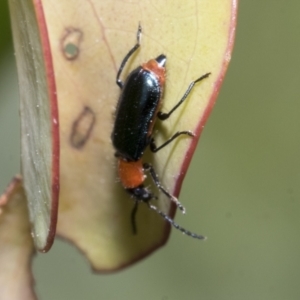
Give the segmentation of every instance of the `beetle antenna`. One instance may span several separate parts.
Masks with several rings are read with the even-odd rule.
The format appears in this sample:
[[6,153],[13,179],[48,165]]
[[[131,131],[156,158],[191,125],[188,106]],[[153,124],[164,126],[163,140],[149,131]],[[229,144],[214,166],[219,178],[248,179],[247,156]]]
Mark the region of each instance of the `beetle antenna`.
[[158,176],[155,171],[151,164],[147,164],[149,163],[144,163],[143,166],[144,170],[149,172],[152,178],[152,179],[159,190],[160,190],[172,201],[173,201],[183,214],[187,213],[186,212],[185,208],[176,197],[172,195],[163,187],[158,178]]
[[193,238],[199,239],[201,240],[205,240],[206,238],[205,236],[199,235],[191,232],[182,227],[176,223],[175,223],[173,219],[160,210],[155,206],[150,204],[151,203],[147,203],[150,209],[154,210],[155,211],[168,222],[175,228],[178,230],[179,230],[184,234]]

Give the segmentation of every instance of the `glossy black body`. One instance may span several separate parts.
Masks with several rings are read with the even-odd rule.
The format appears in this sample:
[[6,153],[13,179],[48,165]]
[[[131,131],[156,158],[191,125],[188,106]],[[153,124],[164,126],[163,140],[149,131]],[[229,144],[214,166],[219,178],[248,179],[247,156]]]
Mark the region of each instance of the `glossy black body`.
[[146,147],[150,144],[151,134],[150,130],[152,127],[156,117],[156,113],[162,96],[162,87],[161,87],[157,77],[151,72],[140,67],[139,67],[131,72],[127,78],[122,89],[121,95],[119,99],[116,111],[114,128],[111,136],[113,144],[116,150],[116,155],[121,157],[129,161],[138,161],[142,156]]

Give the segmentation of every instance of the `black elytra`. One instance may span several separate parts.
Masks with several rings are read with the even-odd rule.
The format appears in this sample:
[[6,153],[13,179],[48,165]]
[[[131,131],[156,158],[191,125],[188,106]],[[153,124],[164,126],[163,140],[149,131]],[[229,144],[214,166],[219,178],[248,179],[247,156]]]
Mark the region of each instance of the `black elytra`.
[[[118,155],[130,161],[137,161],[142,157],[146,147],[148,146],[151,140],[151,134],[149,134],[149,130],[156,117],[157,108],[159,105],[162,97],[163,89],[157,77],[154,73],[140,66],[129,74],[122,88],[122,92],[116,110],[116,116],[113,133],[112,134],[113,143]],[[164,67],[166,60],[166,55],[161,55],[155,59],[155,60],[159,66]]]
[[120,78],[121,74],[127,62],[140,46],[140,41],[142,29],[139,24],[137,35],[137,42],[124,58],[117,73],[116,82],[122,91],[116,109],[114,126],[111,136],[113,145],[116,151],[115,155],[118,159],[118,170],[120,181],[124,188],[131,196],[134,199],[135,203],[131,216],[131,221],[133,232],[137,232],[136,222],[135,218],[139,202],[143,202],[147,204],[149,208],[155,211],[174,227],[183,233],[194,238],[201,239],[205,239],[205,237],[191,232],[176,224],[173,219],[150,203],[151,200],[157,198],[143,185],[145,178],[144,173],[148,171],[155,185],[184,213],[185,210],[181,203],[162,186],[154,169],[150,164],[142,162],[143,155],[148,145],[152,152],[157,152],[163,148],[179,136],[184,134],[194,137],[193,133],[189,131],[180,131],[176,133],[163,144],[157,147],[152,136],[153,127],[157,119],[166,120],[187,98],[196,83],[208,77],[211,73],[207,73],[191,83],[183,96],[177,104],[171,109],[169,113],[163,113],[159,111],[162,99],[165,80],[165,73],[166,57],[163,53],[157,57],[138,67],[129,74],[123,84]]

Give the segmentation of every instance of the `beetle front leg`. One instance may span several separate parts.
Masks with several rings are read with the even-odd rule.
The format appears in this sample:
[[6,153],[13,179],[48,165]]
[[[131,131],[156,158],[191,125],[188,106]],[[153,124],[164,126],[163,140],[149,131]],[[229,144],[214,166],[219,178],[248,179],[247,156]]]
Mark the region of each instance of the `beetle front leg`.
[[138,207],[138,201],[139,200],[135,199],[134,206],[131,213],[131,223],[133,234],[136,235],[137,233],[136,219],[136,215]]

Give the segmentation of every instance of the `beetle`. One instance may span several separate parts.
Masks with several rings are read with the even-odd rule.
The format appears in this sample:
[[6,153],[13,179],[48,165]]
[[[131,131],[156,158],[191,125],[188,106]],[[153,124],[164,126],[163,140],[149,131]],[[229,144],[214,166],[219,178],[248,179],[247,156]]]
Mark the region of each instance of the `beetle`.
[[208,77],[210,73],[205,74],[191,83],[181,99],[167,114],[160,111],[165,83],[166,75],[166,55],[162,54],[138,67],[129,74],[124,83],[120,78],[123,70],[130,57],[136,52],[140,45],[142,29],[139,24],[137,35],[137,41],[135,45],[127,54],[122,61],[116,76],[116,83],[122,91],[116,108],[114,125],[111,137],[113,145],[116,151],[115,155],[118,160],[118,173],[121,183],[124,188],[131,196],[135,202],[131,215],[131,221],[133,233],[137,233],[135,216],[137,212],[138,204],[142,202],[146,203],[150,209],[155,211],[174,227],[183,233],[194,238],[201,239],[205,239],[205,237],[191,232],[178,225],[173,219],[149,202],[153,199],[158,199],[155,195],[144,186],[145,177],[145,171],[149,173],[158,189],[162,191],[170,200],[174,202],[181,211],[185,214],[185,209],[175,196],[171,195],[162,185],[153,167],[148,163],[144,163],[142,159],[146,148],[149,147],[151,151],[155,153],[162,149],[174,140],[181,135],[187,135],[192,137],[195,135],[190,131],[180,131],[176,133],[168,140],[158,147],[156,146],[155,141],[152,135],[154,126],[156,119],[165,120],[169,118],[172,114],[187,98],[195,84]]

